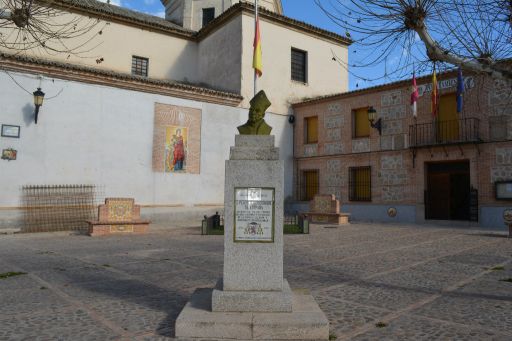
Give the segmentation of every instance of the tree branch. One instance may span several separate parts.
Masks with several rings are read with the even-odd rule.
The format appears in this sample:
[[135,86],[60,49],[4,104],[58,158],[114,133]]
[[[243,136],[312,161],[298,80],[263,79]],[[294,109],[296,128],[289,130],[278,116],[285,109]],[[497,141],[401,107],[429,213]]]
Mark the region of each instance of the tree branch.
[[487,74],[493,78],[512,80],[512,71],[507,70],[498,66],[496,62],[489,59],[485,59],[481,61],[476,61],[473,59],[463,58],[454,54],[447,50],[441,48],[437,42],[432,38],[427,29],[425,23],[422,21],[412,28],[418,35],[426,48],[428,57],[433,61],[442,61],[450,64],[459,66],[463,69],[472,71],[478,73],[483,73]]

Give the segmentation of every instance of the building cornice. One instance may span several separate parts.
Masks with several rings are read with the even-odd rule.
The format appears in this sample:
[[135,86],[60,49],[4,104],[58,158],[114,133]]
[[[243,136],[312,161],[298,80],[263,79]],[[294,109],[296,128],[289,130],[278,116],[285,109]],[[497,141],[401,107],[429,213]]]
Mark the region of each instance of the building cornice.
[[[323,39],[339,44],[348,46],[352,44],[352,40],[337,34],[297,20],[281,15],[259,6],[259,13],[260,17],[269,21]],[[256,7],[251,3],[242,1],[234,5],[207,25],[196,34],[199,41],[203,39],[223,25],[228,22],[239,13],[244,13],[253,15]]]
[[[405,80],[400,80],[395,82],[383,84],[371,87],[349,91],[342,93],[331,94],[317,97],[309,99],[296,103],[292,104],[292,108],[296,108],[304,106],[348,98],[378,92],[388,91],[413,85],[412,84],[412,79],[407,79]],[[456,70],[448,70],[450,71],[442,72],[437,74],[438,82],[440,76],[445,77],[452,77],[457,75]],[[416,77],[418,85],[431,81],[432,75],[425,75],[417,78]]]
[[[196,36],[197,32],[192,30],[186,29],[172,22],[159,17],[117,6],[93,0],[88,1],[84,0],[53,0],[51,5],[66,11],[95,17],[106,21],[110,21],[126,25],[149,30],[189,40],[196,40]],[[35,0],[44,3],[48,0]]]
[[129,90],[163,95],[229,106],[236,107],[241,103],[243,97],[237,94],[211,89],[187,84],[170,81],[145,78],[117,72],[96,69],[91,67],[82,66],[36,58],[0,53],[0,70],[27,73],[40,74],[49,77],[91,84],[107,86]]
[[[253,14],[255,9],[254,4],[242,1],[232,6],[226,11],[216,18],[205,27],[198,32],[186,29],[165,19],[124,8],[96,1],[74,0],[53,0],[52,4],[64,10],[84,14],[105,20],[146,29],[193,41],[200,41],[229,21],[238,14],[243,13],[248,13]],[[303,22],[285,16],[271,11],[259,6],[259,13],[261,17],[267,20],[311,35],[320,38],[344,45],[350,45],[353,41],[348,38]],[[46,0],[39,0],[43,2]]]

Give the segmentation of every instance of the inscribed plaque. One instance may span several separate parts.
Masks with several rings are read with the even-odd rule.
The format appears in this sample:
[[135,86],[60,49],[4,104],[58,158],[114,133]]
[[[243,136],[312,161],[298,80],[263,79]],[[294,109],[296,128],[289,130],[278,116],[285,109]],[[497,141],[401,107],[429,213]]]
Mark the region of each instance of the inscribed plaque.
[[234,242],[274,242],[274,204],[275,188],[235,188],[234,233]]

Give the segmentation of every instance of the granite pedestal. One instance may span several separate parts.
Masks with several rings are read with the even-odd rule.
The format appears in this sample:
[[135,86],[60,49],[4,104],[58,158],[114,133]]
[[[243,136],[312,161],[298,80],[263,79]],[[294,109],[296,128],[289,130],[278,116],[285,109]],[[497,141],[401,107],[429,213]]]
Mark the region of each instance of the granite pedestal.
[[[230,160],[226,161],[225,195],[224,262],[223,278],[219,280],[214,289],[198,289],[176,320],[176,336],[191,338],[238,339],[282,340],[289,339],[329,339],[329,322],[310,294],[294,293],[283,276],[283,244],[284,164],[279,158],[279,149],[274,147],[274,136],[238,135],[235,141],[235,147],[231,147]],[[243,211],[244,202],[248,202],[247,211]]]

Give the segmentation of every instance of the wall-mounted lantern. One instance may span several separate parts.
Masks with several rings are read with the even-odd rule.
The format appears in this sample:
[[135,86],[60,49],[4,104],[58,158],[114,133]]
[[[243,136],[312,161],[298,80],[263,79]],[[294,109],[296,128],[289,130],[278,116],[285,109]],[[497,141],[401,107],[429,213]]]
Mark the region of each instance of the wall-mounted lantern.
[[371,127],[376,129],[379,131],[379,135],[381,135],[382,126],[382,122],[380,117],[377,121],[375,121],[377,117],[377,112],[371,105],[368,109],[367,114],[368,112],[368,118]]
[[39,111],[40,107],[42,106],[45,94],[46,93],[42,92],[40,87],[39,86],[35,92],[33,92],[34,97],[35,113],[35,124],[37,124]]

